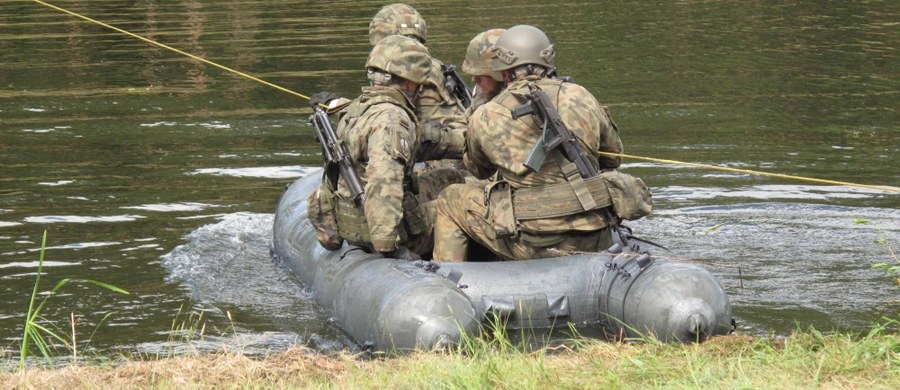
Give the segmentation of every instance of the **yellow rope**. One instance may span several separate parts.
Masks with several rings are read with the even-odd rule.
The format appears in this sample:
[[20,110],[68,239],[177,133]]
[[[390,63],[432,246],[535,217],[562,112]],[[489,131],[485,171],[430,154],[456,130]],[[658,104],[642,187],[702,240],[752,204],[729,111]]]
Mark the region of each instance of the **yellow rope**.
[[[53,9],[99,25],[154,45],[177,53],[221,69],[258,82],[281,91],[309,100],[310,97],[258,78],[248,74],[222,65],[130,32],[39,0],[32,0],[37,3]],[[783,178],[820,183],[868,188],[893,192],[900,192],[900,188],[894,187],[869,185],[788,175],[716,166],[710,165],[644,157],[617,153],[597,152],[602,155],[613,156],[670,164],[683,165],[725,171]]]
[[304,99],[309,100],[309,97],[299,93],[269,82],[248,74],[225,66],[158,42],[130,32],[70,11],[45,2],[40,0],[32,0],[47,7],[76,17],[99,25],[132,37],[153,45],[166,49],[221,69],[238,75],[258,82],[268,86]]
[[774,177],[797,180],[827,184],[849,186],[867,188],[900,193],[900,187],[870,185],[839,181],[820,179],[798,176],[789,175],[742,169],[695,163],[638,156],[619,153],[597,152],[601,155],[613,157],[618,157],[662,163],[696,167],[708,169],[757,175]]

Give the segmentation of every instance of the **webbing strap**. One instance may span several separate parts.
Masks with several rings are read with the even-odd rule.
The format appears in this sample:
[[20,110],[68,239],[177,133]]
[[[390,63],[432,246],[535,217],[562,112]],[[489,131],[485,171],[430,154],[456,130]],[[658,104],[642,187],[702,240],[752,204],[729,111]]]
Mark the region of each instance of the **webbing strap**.
[[608,207],[612,204],[606,183],[602,176],[598,175],[592,178],[582,180],[582,184],[595,207],[587,209],[583,208],[582,203],[572,185],[569,182],[543,186],[517,189],[513,194],[513,206],[516,219],[521,220],[528,220],[559,217],[571,215],[590,210]]
[[589,190],[586,185],[582,176],[576,165],[564,158],[560,152],[556,151],[554,154],[560,167],[578,200],[583,210],[592,210],[598,206],[592,197]]

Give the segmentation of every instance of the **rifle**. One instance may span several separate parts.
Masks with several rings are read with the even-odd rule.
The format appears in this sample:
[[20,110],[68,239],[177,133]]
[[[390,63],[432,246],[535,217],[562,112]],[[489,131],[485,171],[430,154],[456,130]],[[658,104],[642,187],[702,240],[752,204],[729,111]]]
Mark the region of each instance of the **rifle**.
[[332,127],[326,113],[322,108],[317,106],[313,108],[314,112],[309,119],[310,124],[314,127],[317,139],[322,146],[323,152],[325,159],[325,174],[332,188],[336,190],[338,177],[343,177],[353,197],[352,200],[357,206],[362,206],[365,202],[364,188],[351,160]]
[[456,69],[455,65],[449,64],[442,64],[441,67],[442,73],[445,78],[445,86],[462,104],[464,108],[468,108],[471,104],[471,93],[466,83],[462,79]]
[[553,67],[555,68],[550,69],[546,76],[548,78],[560,80],[564,82],[573,82],[573,78],[570,76],[559,76],[558,73],[557,68]]
[[589,178],[597,175],[598,171],[590,161],[586,152],[579,142],[566,127],[550,100],[547,94],[531,82],[526,102],[512,109],[510,114],[514,120],[522,116],[532,114],[536,116],[536,121],[542,128],[541,138],[535,143],[524,164],[528,168],[534,171],[539,171],[548,153],[558,147],[566,158],[575,164],[583,178]]

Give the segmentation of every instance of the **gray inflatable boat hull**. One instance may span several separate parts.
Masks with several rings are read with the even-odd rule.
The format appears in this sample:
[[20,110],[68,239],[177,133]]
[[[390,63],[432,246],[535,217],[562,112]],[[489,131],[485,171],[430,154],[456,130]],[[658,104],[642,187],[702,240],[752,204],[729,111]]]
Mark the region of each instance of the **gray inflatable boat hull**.
[[300,277],[335,323],[364,348],[381,351],[396,351],[438,348],[454,344],[465,335],[478,334],[482,323],[492,318],[502,318],[509,329],[562,327],[568,324],[600,323],[615,334],[631,337],[651,334],[664,341],[700,341],[710,336],[728,334],[734,329],[730,303],[720,284],[710,272],[696,265],[670,262],[655,258],[635,245],[611,248],[610,253],[581,254],[549,259],[506,262],[441,263],[422,261],[411,262],[386,258],[346,244],[340,251],[327,251],[319,245],[307,216],[307,197],[321,183],[321,174],[314,173],[296,181],[285,190],[277,206],[273,231],[273,254]]

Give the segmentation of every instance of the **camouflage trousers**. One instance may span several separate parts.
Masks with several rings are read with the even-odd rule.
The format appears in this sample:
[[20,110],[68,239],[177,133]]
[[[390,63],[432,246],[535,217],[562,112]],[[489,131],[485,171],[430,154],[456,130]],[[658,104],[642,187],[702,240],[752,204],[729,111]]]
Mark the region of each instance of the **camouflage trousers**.
[[436,219],[437,207],[436,199],[442,190],[453,184],[465,182],[466,172],[464,171],[450,168],[435,168],[418,174],[418,193],[416,196],[420,204],[425,207],[426,215],[426,227],[423,232],[408,239],[406,243],[402,243],[410,250],[425,257],[432,251],[434,243],[434,232],[433,227]]
[[424,162],[424,168],[422,172],[426,172],[431,170],[445,168],[457,169],[458,170],[465,171],[465,167],[461,160],[457,159],[445,159],[441,160],[432,160]]
[[577,232],[550,234],[528,234],[523,232],[513,237],[503,238],[497,237],[490,219],[489,206],[485,206],[484,183],[467,183],[450,185],[442,192],[437,200],[437,213],[433,226],[435,238],[433,257],[436,261],[456,262],[465,261],[471,239],[483,246],[504,260],[519,260],[557,257],[577,252],[592,252],[608,248],[613,242],[608,228],[590,232]]

